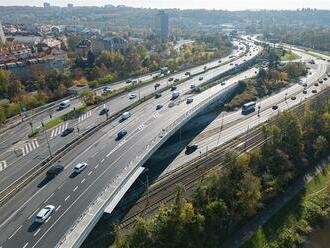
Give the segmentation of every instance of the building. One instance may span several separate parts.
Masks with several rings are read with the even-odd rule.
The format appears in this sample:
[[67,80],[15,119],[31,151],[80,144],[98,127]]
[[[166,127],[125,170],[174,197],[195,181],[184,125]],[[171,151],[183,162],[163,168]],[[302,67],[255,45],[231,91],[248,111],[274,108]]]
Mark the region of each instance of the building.
[[162,10],[160,12],[159,10],[160,27],[160,37],[164,40],[166,41],[168,39],[169,35],[169,15]]
[[91,51],[92,51],[92,44],[90,40],[86,39],[84,40],[82,40],[77,46],[75,50],[76,55],[80,56],[81,57],[87,57],[88,52]]
[[104,50],[113,52],[127,49],[128,43],[129,42],[125,39],[120,37],[112,36],[114,37],[110,37],[100,38],[96,39],[93,43],[93,51],[97,52],[96,53],[100,52]]
[[47,74],[54,69],[58,69],[62,72],[64,71],[64,67],[66,61],[58,57],[46,57],[48,58],[27,59],[29,60],[22,61],[3,64],[0,64],[0,68],[3,69],[7,70],[14,74],[14,76],[21,80],[25,81],[31,79],[32,75],[33,75],[33,71],[41,71],[46,74]]
[[44,8],[50,8],[50,3],[46,2],[43,3]]
[[72,3],[68,3],[67,6],[67,8],[74,8],[74,5]]
[[1,43],[5,43],[6,40],[2,25],[1,21],[0,24],[0,41]]

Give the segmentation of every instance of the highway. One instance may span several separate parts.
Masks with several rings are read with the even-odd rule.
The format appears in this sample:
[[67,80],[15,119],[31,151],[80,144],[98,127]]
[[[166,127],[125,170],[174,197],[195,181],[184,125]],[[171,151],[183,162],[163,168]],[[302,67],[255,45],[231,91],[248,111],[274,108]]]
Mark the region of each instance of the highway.
[[[46,111],[43,111],[34,117],[30,120],[22,123],[17,126],[12,128],[5,132],[0,133],[0,154],[9,149],[13,146],[19,142],[28,142],[28,134],[31,133],[31,127],[29,123],[32,122],[33,130],[41,128],[41,122],[47,123],[50,119],[50,113],[53,119],[73,110],[73,108],[78,108],[84,103],[78,98],[72,98],[71,103],[71,107],[61,111],[57,111],[58,105],[56,105]],[[167,76],[155,81],[161,85],[158,89],[164,88],[169,83],[168,80],[170,77],[177,78],[181,80],[186,78],[185,71]],[[192,75],[196,74],[204,70],[204,66],[210,68],[219,65],[219,61],[216,60],[190,69],[188,70]],[[154,84],[146,84],[148,85],[141,86],[138,90],[134,90],[134,92],[142,97],[154,91]],[[128,85],[124,80],[120,82],[108,85],[113,90],[125,87]],[[228,58],[231,56],[238,56],[242,51],[238,50],[234,50],[233,53],[221,59],[221,64],[232,59]],[[160,75],[156,73],[145,76],[140,77],[136,79],[138,82],[146,80],[150,80],[154,75]],[[102,87],[95,91],[97,94],[101,94],[103,87]],[[122,97],[118,96],[109,100],[109,104],[112,100]],[[234,44],[238,44],[235,41]],[[15,135],[13,138],[13,133]]]
[[[145,153],[146,145],[150,143],[161,134],[163,129],[177,120],[187,112],[200,104],[214,94],[225,89],[235,82],[226,82],[225,86],[217,85],[193,97],[195,101],[191,104],[186,104],[185,99],[190,96],[189,91],[190,84],[198,84],[198,76],[177,87],[180,92],[184,92],[173,108],[168,108],[170,92],[164,93],[161,99],[165,107],[159,111],[154,110],[156,105],[160,100],[150,99],[132,110],[132,117],[126,121],[121,123],[117,120],[111,125],[107,125],[94,135],[74,148],[55,164],[64,164],[66,170],[43,187],[39,188],[38,184],[43,181],[44,175],[37,177],[29,186],[25,188],[0,209],[0,247],[54,247],[70,227],[81,217],[81,213],[90,206],[101,191],[110,183],[117,184],[120,177],[130,166],[140,159],[139,155]],[[46,223],[39,225],[33,224],[33,219],[38,210],[48,204],[53,204],[56,209]],[[76,177],[70,178],[73,166],[82,161],[88,162],[88,168]],[[128,135],[121,141],[115,141],[116,134],[123,129],[128,130]],[[220,71],[204,74],[204,80],[211,78]],[[265,111],[265,116],[261,116],[260,121],[268,118]],[[231,67],[226,64],[221,70],[225,70]],[[236,63],[243,63],[245,59],[241,58]],[[267,111],[266,102],[261,105]],[[251,55],[256,56],[256,52]],[[253,119],[253,123],[258,122]]]
[[[64,172],[40,189],[37,185],[44,180],[44,175],[39,176],[27,187],[20,192],[5,205],[1,208],[0,225],[0,241],[3,247],[52,247],[57,243],[67,230],[79,217],[84,210],[91,204],[106,185],[118,178],[137,157],[145,151],[145,146],[161,133],[162,129],[174,122],[178,117],[183,115],[189,110],[197,106],[207,98],[211,92],[216,93],[221,89],[225,89],[229,85],[213,87],[207,91],[195,96],[192,104],[186,104],[185,99],[190,95],[182,93],[189,91],[190,84],[199,84],[198,78],[194,78],[177,87],[183,95],[176,101],[176,105],[172,108],[167,107],[170,101],[170,92],[164,93],[160,100],[150,99],[132,110],[132,117],[126,121],[121,123],[117,119],[113,125],[108,125],[69,152],[56,163],[65,165]],[[56,204],[56,210],[44,225],[33,225],[33,219],[37,211],[46,204]],[[70,178],[73,166],[80,161],[86,161],[89,165],[84,172],[76,177]],[[205,80],[233,67],[229,64],[220,68],[206,72],[203,76]],[[116,134],[123,129],[128,131],[127,137],[119,142],[115,141]],[[165,107],[159,111],[155,111],[155,105],[161,101]],[[243,58],[236,63],[244,63]],[[250,56],[256,56],[257,51]]]
[[[0,154],[0,160],[6,165],[0,167],[0,184],[3,189],[23,175],[33,167],[42,161],[50,155],[46,140],[46,134],[49,140],[50,147],[53,152],[59,149],[85,131],[97,125],[105,120],[106,116],[100,116],[99,113],[104,106],[110,108],[110,115],[118,112],[124,109],[139,99],[137,98],[130,100],[127,94],[123,94],[108,101],[100,106],[85,113],[77,119],[63,123],[47,132],[47,134],[41,132],[39,136],[29,139],[25,139],[31,127],[21,128],[17,127],[5,134],[1,134],[0,146],[6,147]],[[194,84],[197,86],[205,81],[208,77],[212,77],[217,74],[230,69],[232,67],[228,64],[208,71],[204,74],[205,79],[201,81],[196,77],[179,85],[178,88],[181,92],[189,91],[190,84]],[[139,92],[135,92],[137,96],[143,97],[148,95],[154,92],[154,85],[150,84],[140,88]],[[60,135],[65,128],[70,126],[76,127],[75,133],[63,138]],[[222,63],[230,60],[230,56],[237,56],[245,51],[236,50],[230,55],[222,59]],[[169,84],[168,77],[158,81],[160,85],[159,88],[164,88]],[[194,74],[204,71],[204,64],[189,71]],[[187,78],[184,71],[176,74],[174,78],[183,79]],[[219,60],[207,64],[206,66],[210,68],[219,65]],[[165,97],[169,97],[171,93],[167,91],[163,95],[158,101],[162,101]],[[19,157],[14,150],[22,151]],[[17,132],[13,138],[13,132]],[[112,125],[116,126],[116,122]],[[80,103],[81,100],[76,101]],[[78,107],[78,105],[73,106]],[[17,129],[22,131],[17,131]]]

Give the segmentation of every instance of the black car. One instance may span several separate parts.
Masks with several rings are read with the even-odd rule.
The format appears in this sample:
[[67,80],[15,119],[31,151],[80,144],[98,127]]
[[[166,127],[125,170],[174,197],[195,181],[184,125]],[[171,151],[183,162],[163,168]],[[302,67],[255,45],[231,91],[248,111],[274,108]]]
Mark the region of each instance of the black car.
[[316,87],[320,85],[318,83],[314,83],[314,87],[315,85]]
[[168,79],[168,81],[173,81],[175,79],[171,77],[171,78]]
[[163,95],[160,93],[156,93],[155,96],[156,99],[161,97]]
[[104,108],[100,111],[99,115],[103,115],[109,112],[109,109],[108,108]]
[[175,86],[171,86],[171,91],[173,91],[177,89],[177,87]]
[[189,144],[191,145],[187,145],[186,148],[185,154],[190,154],[197,150],[198,146],[197,144]]
[[303,94],[307,94],[307,90],[303,90]]
[[296,100],[296,98],[297,97],[293,96],[292,95],[291,100]]
[[47,179],[48,178],[53,178],[59,174],[64,170],[64,166],[60,165],[56,165],[52,167],[46,172]]
[[313,88],[312,93],[316,94],[314,93],[317,93],[317,91],[318,90],[314,89]]
[[72,127],[68,127],[70,128],[67,128],[63,131],[62,136],[63,137],[64,137],[73,132],[74,130],[74,128]]
[[273,110],[277,110],[278,108],[278,106],[277,105],[273,105],[272,108]]

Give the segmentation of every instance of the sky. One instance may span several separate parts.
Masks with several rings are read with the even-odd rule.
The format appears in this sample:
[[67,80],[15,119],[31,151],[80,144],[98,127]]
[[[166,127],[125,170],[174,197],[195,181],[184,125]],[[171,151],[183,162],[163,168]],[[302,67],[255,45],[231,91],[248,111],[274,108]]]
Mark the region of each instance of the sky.
[[66,6],[70,2],[77,6],[102,6],[107,4],[118,5],[125,5],[135,7],[158,8],[169,8],[192,9],[196,9],[200,8],[211,9],[240,10],[251,9],[288,9],[307,8],[330,9],[330,0],[0,0],[0,6],[19,5],[42,6],[44,2],[48,2],[52,5],[61,6]]

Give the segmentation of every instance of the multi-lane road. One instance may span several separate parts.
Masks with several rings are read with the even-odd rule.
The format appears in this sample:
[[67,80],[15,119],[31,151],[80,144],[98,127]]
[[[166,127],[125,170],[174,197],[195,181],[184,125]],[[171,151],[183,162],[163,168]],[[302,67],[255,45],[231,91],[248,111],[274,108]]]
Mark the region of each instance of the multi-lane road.
[[[208,71],[203,74],[204,79],[200,81],[197,76],[178,86],[181,95],[173,108],[167,107],[170,101],[171,91],[164,92],[161,98],[148,100],[132,110],[132,117],[123,123],[116,120],[102,129],[93,136],[70,151],[57,163],[65,165],[65,170],[59,176],[42,187],[37,187],[44,180],[44,175],[40,175],[27,187],[20,192],[0,209],[0,218],[1,228],[0,240],[4,247],[37,247],[54,246],[66,231],[92,202],[103,188],[122,173],[130,162],[135,160],[138,155],[144,152],[146,144],[158,136],[162,129],[174,122],[179,116],[200,103],[207,95],[196,96],[193,104],[187,105],[185,101],[189,94],[191,84],[200,85],[203,80],[208,80],[235,66],[228,64],[218,68]],[[33,224],[33,219],[37,211],[46,204],[54,204],[57,208],[49,221],[40,226]],[[73,166],[80,161],[86,161],[89,165],[84,172],[76,177],[70,178]],[[128,131],[127,137],[121,141],[115,141],[116,134],[123,129]],[[157,112],[155,108],[158,103],[162,103],[165,107]],[[55,146],[55,141],[66,139],[54,138],[51,142],[51,146]],[[91,120],[92,125],[96,122],[96,118],[86,118]],[[245,63],[243,58],[236,61],[236,63]],[[255,56],[258,51],[256,50],[249,57]],[[114,103],[109,108],[114,110]],[[30,160],[36,158],[31,155]],[[93,116],[97,116],[97,110]],[[23,163],[24,167],[29,164]]]
[[[175,102],[174,108],[169,107],[171,91],[164,92],[161,98],[148,100],[131,110],[132,117],[121,123],[118,119],[107,125],[64,155],[56,164],[64,164],[65,170],[53,180],[40,187],[40,183],[44,180],[44,175],[40,175],[26,187],[12,198],[9,202],[0,208],[0,247],[54,247],[76,221],[83,221],[82,215],[93,203],[99,194],[108,184],[119,185],[119,180],[141,159],[140,155],[145,153],[148,148],[161,140],[166,128],[186,116],[187,113],[207,101],[211,96],[216,95],[235,84],[236,80],[253,75],[255,70],[248,71],[234,79],[226,81],[226,85],[217,85],[197,95],[192,95],[190,91],[190,85],[203,83],[197,77],[193,78],[178,86],[181,96]],[[239,131],[246,130],[245,124],[251,127],[275,114],[269,107],[277,103],[280,109],[291,106],[289,101],[283,102],[283,94],[290,96],[294,94],[298,95],[297,100],[301,99],[302,86],[294,85],[286,90],[260,102],[261,108],[260,118],[253,114],[242,119],[239,113],[231,114],[223,118],[223,124],[229,126],[222,134],[221,142],[234,137]],[[34,223],[34,218],[37,212],[47,204],[55,205],[55,210],[47,222],[41,225]],[[98,117],[99,109],[95,109],[85,120],[77,124],[83,129],[100,122],[105,117]],[[61,132],[50,130],[49,136],[54,136],[50,141],[52,147],[60,146],[73,137],[60,138],[57,134]],[[232,65],[228,64],[221,67],[203,73],[204,81],[232,68]],[[307,81],[311,86],[313,81],[323,75],[326,69],[324,62],[320,63]],[[88,168],[77,176],[72,177],[73,166],[80,162],[88,162]],[[129,134],[119,142],[114,139],[120,130],[126,130]],[[255,49],[248,57],[238,59],[235,63],[240,64],[257,54],[259,49]],[[217,143],[217,138],[213,138],[200,145],[201,149],[207,143],[211,145]],[[35,159],[37,155],[32,152],[21,158],[26,157],[28,161]],[[45,157],[48,149],[38,143],[40,152],[41,148]],[[190,104],[186,104],[186,99],[192,96],[195,100]],[[27,162],[22,162],[20,171],[29,166]],[[165,106],[157,111],[155,107],[159,102]],[[238,126],[232,129],[230,124],[238,120]],[[109,106],[112,111],[116,111],[114,102]],[[127,96],[121,96],[123,101],[127,100]]]
[[[155,92],[154,84],[150,84],[141,87],[136,93],[137,97],[130,100],[127,94],[120,95],[111,99],[107,102],[96,108],[88,111],[75,120],[65,122],[45,133],[41,132],[39,136],[30,139],[26,137],[30,131],[30,127],[28,123],[22,123],[21,125],[1,134],[0,149],[0,159],[1,163],[0,172],[1,176],[0,181],[1,188],[3,189],[19,178],[50,155],[50,152],[54,152],[69,142],[76,138],[85,131],[97,125],[105,120],[106,116],[100,116],[99,113],[102,108],[106,107],[110,109],[110,115],[118,112],[124,109],[138,100],[138,96],[143,97]],[[217,60],[189,70],[193,75],[204,71],[204,66],[210,68],[219,66],[219,61]],[[226,65],[218,68],[212,69],[205,73],[205,81],[208,76],[213,76],[224,71],[229,69],[231,65]],[[200,81],[194,78],[185,82],[178,86],[179,90],[182,87],[187,90],[188,86],[193,83],[197,85],[201,84],[204,80]],[[72,134],[64,138],[60,136],[63,130],[69,126],[76,127],[76,131]],[[222,63],[232,60],[231,56],[237,57],[245,51],[243,50],[235,50],[232,54],[222,59],[221,62]],[[157,81],[160,85],[158,89],[167,87],[169,83],[168,77]],[[180,72],[171,77],[176,78],[180,80],[187,79],[185,72]],[[75,107],[79,107],[81,103],[78,99],[73,101],[73,105],[68,111]],[[167,92],[157,101],[162,101],[165,97],[169,97],[171,93]],[[43,114],[41,114],[39,121],[42,120]],[[47,145],[47,139],[48,137],[50,146]]]

